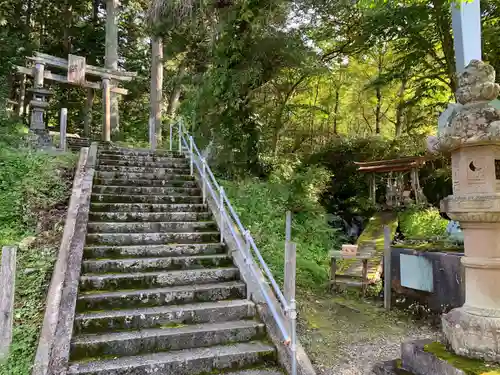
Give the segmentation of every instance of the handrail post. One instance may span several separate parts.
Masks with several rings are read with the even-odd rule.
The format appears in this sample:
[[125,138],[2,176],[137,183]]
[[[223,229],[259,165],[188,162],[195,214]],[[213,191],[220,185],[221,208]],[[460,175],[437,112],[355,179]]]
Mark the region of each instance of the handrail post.
[[[222,185],[220,185],[219,192],[219,203],[220,223],[220,239],[221,245],[224,241],[224,234],[223,236],[224,228],[224,189]],[[230,225],[230,223],[227,224]]]
[[63,152],[67,151],[67,145],[66,141],[67,135],[67,122],[68,112],[67,108],[63,108],[61,109],[60,118],[60,142],[59,147]]
[[190,151],[189,149],[190,159],[190,173],[192,177],[194,174],[194,162],[193,145],[193,136],[189,136],[189,145]]
[[291,370],[291,375],[297,375],[297,359],[296,352],[297,348],[296,337],[296,316],[297,318],[296,309],[296,303],[295,299],[290,300],[289,315],[291,326],[291,353],[292,357]]
[[179,121],[178,124],[178,128],[179,144],[179,153],[182,153],[182,121]]
[[172,151],[173,147],[173,124],[174,123],[170,122],[170,132],[169,137],[170,135],[169,142],[169,151]]
[[206,184],[207,186],[206,180],[207,176],[206,175],[206,161],[204,157],[201,157],[202,167],[202,188],[203,204],[207,203],[206,202]]
[[[252,266],[251,246],[249,238],[250,238],[250,232],[248,229],[244,232],[245,248],[245,254],[243,254],[244,260],[248,268],[251,268]],[[251,300],[252,299],[252,295],[247,290],[247,300]]]

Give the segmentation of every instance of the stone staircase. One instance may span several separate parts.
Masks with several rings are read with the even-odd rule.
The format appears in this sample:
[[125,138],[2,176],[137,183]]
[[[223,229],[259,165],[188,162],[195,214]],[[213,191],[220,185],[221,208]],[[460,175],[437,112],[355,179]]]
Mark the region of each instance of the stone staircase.
[[258,319],[254,303],[246,299],[246,287],[224,246],[220,244],[220,235],[207,206],[203,204],[200,190],[189,172],[188,160],[179,154],[108,148],[99,151],[89,216],[89,221],[70,354],[69,375],[183,375],[194,374],[273,375],[283,374],[276,363],[276,350],[267,339],[265,327]]
[[81,148],[84,147],[90,147],[91,141],[89,138],[77,137],[68,136],[66,139],[67,146],[69,151],[76,152],[80,152]]

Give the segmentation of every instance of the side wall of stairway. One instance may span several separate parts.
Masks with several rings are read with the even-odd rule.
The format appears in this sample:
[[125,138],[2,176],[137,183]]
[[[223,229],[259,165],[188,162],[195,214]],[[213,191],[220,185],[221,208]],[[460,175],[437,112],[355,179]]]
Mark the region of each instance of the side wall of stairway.
[[33,368],[32,375],[60,375],[65,373],[68,363],[74,316],[81,268],[81,264],[85,242],[93,180],[97,155],[97,143],[93,143],[90,148],[82,148],[76,171],[62,239],[46,302],[46,309],[41,334]]
[[[281,365],[291,374],[291,352],[289,347],[284,345],[279,328],[267,304],[257,281],[248,269],[235,241],[230,231],[227,227],[221,230],[220,214],[216,203],[208,192],[207,199],[208,205],[217,223],[219,230],[223,231],[224,238],[230,254],[232,255],[235,265],[239,268],[241,276],[247,286],[247,293],[251,295],[251,299],[256,303],[259,314],[266,327],[271,340],[276,347],[278,352],[278,359]],[[311,363],[307,354],[297,338],[297,374],[302,375],[315,375],[316,373]],[[269,287],[267,289],[275,308],[277,312],[281,311],[280,304]],[[257,268],[257,273],[261,280],[265,280],[264,275]],[[195,175],[199,185],[202,185],[199,175]],[[240,235],[239,242],[244,244],[244,239]],[[283,322],[287,321],[285,317],[281,314],[281,318]]]

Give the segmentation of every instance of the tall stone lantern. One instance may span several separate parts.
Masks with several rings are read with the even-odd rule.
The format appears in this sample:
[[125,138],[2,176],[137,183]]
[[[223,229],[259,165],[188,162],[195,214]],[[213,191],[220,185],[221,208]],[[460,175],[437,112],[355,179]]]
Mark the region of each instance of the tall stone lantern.
[[447,124],[439,131],[439,147],[451,151],[452,167],[453,195],[447,197],[441,203],[441,209],[446,212],[451,219],[459,221],[464,235],[465,256],[461,259],[465,270],[466,292],[465,304],[461,307],[454,309],[442,317],[443,330],[446,340],[456,354],[465,356],[500,362],[500,112],[490,102],[499,95],[500,86],[495,83],[495,71],[491,66],[474,59],[458,77],[457,102]]
[[33,68],[34,72],[34,83],[33,88],[29,89],[33,94],[33,98],[30,103],[32,110],[30,121],[30,139],[34,146],[41,148],[46,148],[51,146],[52,140],[48,130],[47,130],[44,118],[44,114],[49,105],[48,101],[52,93],[50,90],[44,88],[44,69],[45,65],[43,61],[36,60]]

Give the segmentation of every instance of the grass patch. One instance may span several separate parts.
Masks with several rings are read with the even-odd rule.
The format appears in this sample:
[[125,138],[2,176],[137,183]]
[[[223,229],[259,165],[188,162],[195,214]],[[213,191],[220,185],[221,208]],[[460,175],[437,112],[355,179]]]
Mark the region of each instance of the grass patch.
[[[290,198],[287,194],[291,189],[286,182],[250,180],[237,182],[223,181],[226,192],[244,225],[250,230],[263,257],[279,283],[283,281],[285,235],[285,215],[290,203]],[[328,225],[325,211],[312,197],[302,196],[302,206],[299,212],[294,213],[292,221],[292,241],[297,242],[297,283],[298,287],[314,289],[325,287],[328,279],[329,265],[329,250],[339,247],[339,235]]]
[[71,154],[51,154],[44,152],[36,152],[22,147],[21,136],[24,130],[21,126],[0,119],[0,245],[19,244],[16,279],[13,343],[7,360],[0,364],[0,375],[25,375],[30,374],[44,313],[45,296],[62,234],[76,156]]
[[424,350],[447,362],[453,366],[463,371],[468,375],[500,375],[500,367],[498,364],[490,363],[477,359],[473,359],[456,355],[448,350],[445,345],[439,342],[435,342],[424,346]]

